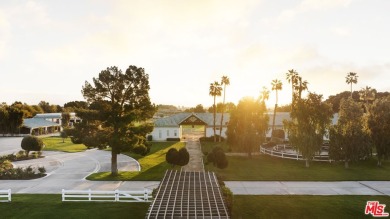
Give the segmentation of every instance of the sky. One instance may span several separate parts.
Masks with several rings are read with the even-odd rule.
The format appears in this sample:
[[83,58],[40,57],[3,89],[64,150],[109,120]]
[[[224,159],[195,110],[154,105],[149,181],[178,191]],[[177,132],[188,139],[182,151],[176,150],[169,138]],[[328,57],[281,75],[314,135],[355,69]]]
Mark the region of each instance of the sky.
[[[258,97],[263,86],[271,88],[271,80],[282,80],[283,88],[279,93],[279,106],[291,102],[291,85],[285,80],[288,69],[295,69],[309,84],[309,90],[326,97],[351,89],[345,82],[345,76],[350,72],[356,72],[359,76],[357,85],[353,85],[354,91],[369,86],[381,91],[390,91],[390,1],[386,0],[246,0],[156,0],[152,1],[134,0],[109,0],[28,1],[16,0],[12,1],[0,1],[0,102],[12,103],[17,100],[29,104],[38,104],[41,100],[60,105],[70,101],[84,100],[80,90],[86,81],[90,81],[109,66],[117,66],[124,71],[130,65],[144,68],[149,77],[151,101],[156,104],[165,104],[192,107],[198,104],[211,107],[213,99],[209,94],[210,82],[219,81],[224,74],[230,78],[230,84],[226,89],[226,101],[237,104],[240,99],[247,96]],[[275,92],[271,92],[267,107],[275,105]],[[221,103],[222,98],[216,100]]]

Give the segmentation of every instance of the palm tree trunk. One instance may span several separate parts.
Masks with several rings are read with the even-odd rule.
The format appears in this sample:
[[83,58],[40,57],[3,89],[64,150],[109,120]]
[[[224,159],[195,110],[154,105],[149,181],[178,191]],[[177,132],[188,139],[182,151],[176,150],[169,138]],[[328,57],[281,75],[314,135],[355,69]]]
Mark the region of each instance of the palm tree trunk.
[[222,128],[224,115],[225,105],[225,96],[226,92],[225,94],[226,85],[224,85],[224,90],[223,103],[221,115],[220,127],[219,142],[221,142]]
[[275,129],[275,124],[276,112],[277,104],[275,104],[274,110],[273,121],[272,128],[272,132],[271,137],[273,137],[273,133]]
[[352,98],[352,82],[351,84],[351,100]]
[[216,103],[216,96],[214,96],[214,103],[213,107],[214,109],[213,124],[214,138],[214,142],[216,142],[216,126],[215,128],[216,124],[216,106],[215,101]]

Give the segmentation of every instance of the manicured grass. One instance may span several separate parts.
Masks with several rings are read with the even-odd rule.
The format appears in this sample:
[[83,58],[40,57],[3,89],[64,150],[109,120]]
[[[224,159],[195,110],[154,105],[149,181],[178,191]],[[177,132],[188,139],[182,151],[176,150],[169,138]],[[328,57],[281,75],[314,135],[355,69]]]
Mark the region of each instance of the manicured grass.
[[81,152],[87,150],[87,147],[83,144],[73,144],[70,139],[71,138],[66,138],[63,143],[63,139],[60,137],[49,137],[45,138],[42,138],[43,142],[44,142],[45,146],[43,150],[50,151],[54,151],[73,152]]
[[61,195],[43,195],[41,194],[27,195],[16,194],[12,196],[12,202],[8,203],[0,203],[1,218],[77,218],[104,218],[102,219],[111,218],[145,218],[150,203],[131,203],[97,202],[61,202]]
[[225,152],[225,153],[229,152],[229,145],[225,142],[227,141],[219,142],[215,142],[201,141],[201,146],[202,152],[203,154],[211,152],[213,148],[214,147],[218,146],[222,148]]
[[[386,204],[386,206],[390,206],[390,196],[234,196],[234,203],[233,207],[232,218],[243,218],[247,219],[254,218],[254,219],[261,218],[337,218],[372,218],[371,215],[365,215],[364,212],[367,201],[379,201],[380,204]],[[390,212],[390,207],[386,207],[384,212]]]
[[234,156],[235,157],[228,157],[229,164],[227,168],[222,170],[215,167],[211,164],[205,166],[206,170],[217,172],[221,176],[223,180],[230,180],[234,181],[245,180],[251,180],[255,181],[259,180],[278,181],[351,181],[358,180],[362,181],[367,180],[367,181],[376,180],[380,181],[385,180],[385,181],[390,180],[390,161],[386,161],[382,163],[382,167],[377,167],[377,162],[374,158],[355,163],[351,163],[349,169],[345,169],[343,163],[311,162],[310,167],[306,169],[304,161],[300,161],[271,157],[267,155],[258,155],[251,158]]
[[157,181],[162,179],[164,175],[166,170],[173,168],[165,160],[165,155],[168,150],[173,147],[178,149],[185,146],[185,142],[152,142],[153,145],[149,154],[144,157],[136,154],[128,153],[127,155],[136,159],[140,163],[141,167],[141,172],[119,172],[119,175],[115,177],[111,175],[111,172],[106,172],[94,173],[87,177],[88,180],[109,181],[114,181],[118,180],[123,181],[140,180],[140,181],[144,180],[151,181],[157,180]]

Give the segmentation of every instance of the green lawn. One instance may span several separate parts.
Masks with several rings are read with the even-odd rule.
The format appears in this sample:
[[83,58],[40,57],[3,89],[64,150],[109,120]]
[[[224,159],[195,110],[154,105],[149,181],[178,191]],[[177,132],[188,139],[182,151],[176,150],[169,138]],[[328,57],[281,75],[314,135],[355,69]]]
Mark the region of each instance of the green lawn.
[[216,142],[216,143],[214,142],[202,141],[201,144],[202,153],[204,154],[212,151],[213,147],[218,146],[222,148],[225,152],[229,152],[229,145],[225,142],[227,141],[221,142]]
[[271,157],[267,155],[259,155],[251,158],[234,156],[235,157],[228,157],[229,164],[227,168],[222,170],[216,168],[211,164],[204,166],[207,170],[216,172],[221,176],[223,180],[230,180],[234,181],[244,180],[287,181],[344,181],[365,180],[369,181],[374,180],[390,180],[390,161],[383,162],[381,167],[376,166],[377,162],[374,158],[368,160],[355,163],[351,163],[349,169],[345,169],[343,163],[311,162],[311,166],[308,168],[305,167],[304,161],[300,161]]
[[[367,201],[378,201],[382,204],[386,204],[385,212],[390,212],[390,196],[234,196],[234,203],[232,215],[232,219],[283,218],[372,218],[372,216],[365,216],[364,213],[365,206]],[[40,194],[28,195],[16,194],[12,196],[12,202],[8,203],[0,203],[1,218],[104,218],[144,218],[150,203],[123,203],[101,202],[61,202],[61,195],[44,195]]]
[[81,152],[87,150],[87,147],[83,144],[73,144],[70,139],[71,138],[66,138],[63,143],[63,139],[60,137],[45,137],[47,138],[42,138],[43,142],[44,142],[45,146],[43,150],[50,151],[54,151],[73,152]]
[[110,218],[145,218],[150,203],[135,203],[91,202],[61,202],[61,195],[40,195],[42,194],[26,195],[16,194],[12,196],[12,202],[8,203],[0,203],[1,218],[62,218],[93,218],[95,219],[100,218],[105,219]]
[[111,176],[111,172],[106,172],[94,173],[87,177],[88,180],[111,181],[119,180],[124,181],[128,181],[135,180],[133,181],[151,180],[149,181],[157,180],[157,181],[162,179],[164,175],[166,170],[172,168],[165,160],[165,155],[168,150],[173,147],[178,149],[185,146],[185,142],[152,142],[153,145],[149,154],[144,157],[136,154],[128,153],[127,155],[136,159],[140,163],[141,167],[141,172],[120,172],[118,176],[115,177]]
[[370,215],[366,216],[364,212],[367,201],[379,201],[380,204],[386,204],[385,212],[390,212],[390,196],[234,196],[234,202],[232,218],[236,219],[279,218],[341,218],[374,218]]

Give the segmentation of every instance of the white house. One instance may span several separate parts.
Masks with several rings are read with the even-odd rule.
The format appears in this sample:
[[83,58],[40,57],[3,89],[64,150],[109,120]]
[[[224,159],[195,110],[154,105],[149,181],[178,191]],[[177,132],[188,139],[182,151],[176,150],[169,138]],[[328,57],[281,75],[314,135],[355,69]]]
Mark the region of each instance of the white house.
[[[38,114],[34,116],[34,118],[41,119],[45,119],[45,120],[59,124],[61,127],[62,123],[61,119],[62,117],[62,113],[44,113],[42,114]],[[70,124],[68,125],[72,126],[75,123],[77,123],[81,121],[81,119],[76,116],[76,113],[72,112],[70,112]]]
[[[202,136],[209,137],[214,135],[213,126],[213,113],[179,113],[168,117],[156,119],[154,123],[155,125],[153,132],[151,133],[153,140],[158,141],[164,141],[170,138],[185,138],[187,134],[194,134]],[[227,124],[230,118],[230,113],[224,113],[221,136],[226,138]],[[216,134],[220,135],[219,134],[220,124],[222,116],[222,113],[216,113]]]
[[[22,134],[32,134],[36,135],[47,134],[56,132],[61,131],[62,121],[61,122],[62,114],[63,113],[45,113],[41,114],[38,114],[33,117],[34,118],[24,119],[21,131]],[[71,111],[70,116],[70,126],[73,126],[74,123],[77,123],[81,121],[81,119],[77,117],[75,113]]]
[[[158,141],[164,141],[168,138],[185,138],[187,134],[195,134],[201,136],[210,137],[214,135],[213,128],[213,113],[179,113],[168,117],[156,119],[154,123],[155,126],[153,131],[151,134],[153,140]],[[283,120],[291,120],[289,112],[277,112],[275,119],[275,129],[281,129],[286,131],[284,128]],[[224,113],[223,123],[221,136],[226,138],[227,125],[230,119],[230,113]],[[265,137],[271,137],[272,131],[273,113],[268,113],[269,119],[269,129]],[[219,131],[221,118],[222,113],[216,113],[216,134],[219,135]],[[338,119],[338,114],[335,114],[332,120],[332,124],[336,124]],[[287,139],[287,132],[286,137]]]

